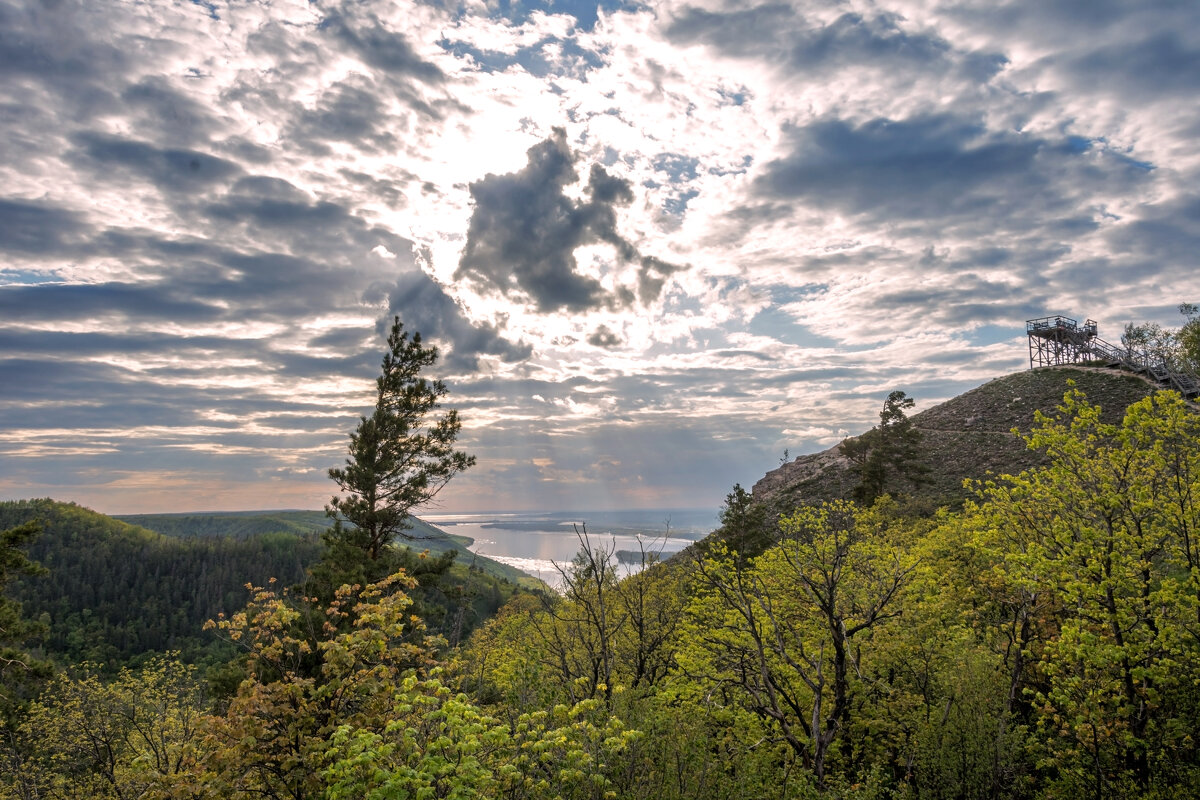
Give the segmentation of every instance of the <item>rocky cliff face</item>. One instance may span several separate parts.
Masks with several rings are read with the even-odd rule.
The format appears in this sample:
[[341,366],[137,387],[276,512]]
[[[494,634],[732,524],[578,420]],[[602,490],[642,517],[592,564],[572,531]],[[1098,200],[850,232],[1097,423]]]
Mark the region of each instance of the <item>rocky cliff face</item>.
[[[964,479],[983,479],[989,474],[1016,473],[1040,463],[1040,455],[1026,449],[1020,438],[1011,432],[1014,427],[1025,433],[1033,426],[1035,412],[1052,413],[1073,380],[1092,402],[1101,405],[1106,421],[1118,422],[1127,406],[1159,388],[1139,376],[1104,369],[1081,367],[1052,367],[1020,372],[997,379],[912,417],[914,426],[924,434],[925,462],[931,469],[924,485],[903,487],[906,493],[930,498],[939,504],[957,505],[970,494],[963,486]],[[779,510],[831,499],[849,497],[859,481],[852,464],[835,447],[818,453],[803,455],[769,472],[753,486],[753,499]]]

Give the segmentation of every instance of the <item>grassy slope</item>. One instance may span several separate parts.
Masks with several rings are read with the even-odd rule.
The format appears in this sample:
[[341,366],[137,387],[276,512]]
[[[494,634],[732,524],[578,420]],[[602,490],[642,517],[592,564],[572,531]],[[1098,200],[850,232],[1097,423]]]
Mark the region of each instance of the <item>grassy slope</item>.
[[[968,494],[962,485],[966,478],[983,478],[989,474],[1013,474],[1040,464],[1040,455],[1026,449],[1021,440],[1010,432],[1015,428],[1027,433],[1033,424],[1035,411],[1051,413],[1068,388],[1067,381],[1072,379],[1092,402],[1100,405],[1107,421],[1119,421],[1128,405],[1152,393],[1157,387],[1141,378],[1127,373],[1092,368],[1058,367],[1025,371],[1002,377],[911,417],[915,426],[925,434],[926,462],[931,469],[926,485],[906,488],[909,494],[927,497],[938,504],[959,505]],[[770,472],[754,486],[754,498],[779,510],[835,498],[849,497],[859,478],[835,447],[823,452],[802,456]]]

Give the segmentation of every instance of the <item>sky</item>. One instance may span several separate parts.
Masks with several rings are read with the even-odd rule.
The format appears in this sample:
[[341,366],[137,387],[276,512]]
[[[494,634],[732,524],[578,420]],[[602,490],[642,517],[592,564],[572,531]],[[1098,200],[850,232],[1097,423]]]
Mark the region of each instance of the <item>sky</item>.
[[463,421],[460,444],[478,460],[438,496],[438,511],[718,507],[734,482],[750,485],[784,458],[821,450],[872,426],[889,391],[903,389],[923,408],[1028,365],[1024,320],[1054,314],[1098,320],[1101,336],[1115,343],[1127,321],[1178,325],[1177,304],[1200,299],[1200,18],[1193,0],[870,0],[740,3],[715,0],[383,1],[0,0],[0,499],[51,496],[111,513],[322,507],[335,489],[326,472],[344,461],[348,434],[371,405],[387,326],[393,314],[441,350],[435,367]]

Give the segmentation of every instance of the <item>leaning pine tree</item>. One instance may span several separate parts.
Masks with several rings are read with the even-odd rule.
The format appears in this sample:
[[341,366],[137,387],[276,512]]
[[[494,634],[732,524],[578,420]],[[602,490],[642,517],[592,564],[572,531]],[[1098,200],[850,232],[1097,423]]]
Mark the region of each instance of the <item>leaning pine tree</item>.
[[411,510],[433,498],[454,475],[475,464],[475,457],[453,448],[461,425],[456,410],[440,411],[440,399],[448,393],[442,381],[422,378],[421,371],[437,362],[437,348],[423,346],[419,332],[410,337],[397,316],[392,325],[377,387],[376,405],[372,414],[363,417],[351,436],[346,466],[328,470],[340,491],[325,509],[335,524],[324,536],[328,548],[322,564],[313,576],[344,583],[380,580],[401,564],[392,545],[397,539],[409,536]]

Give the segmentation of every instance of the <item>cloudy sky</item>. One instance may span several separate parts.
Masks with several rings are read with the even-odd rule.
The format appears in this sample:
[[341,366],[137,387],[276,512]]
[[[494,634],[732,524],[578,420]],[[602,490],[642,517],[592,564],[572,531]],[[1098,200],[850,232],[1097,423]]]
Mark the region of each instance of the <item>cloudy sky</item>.
[[422,3],[362,0],[0,0],[0,498],[51,496],[110,512],[321,507],[357,416],[371,404],[386,322],[395,313],[442,349],[438,367],[464,420],[461,441],[479,460],[441,495],[441,510],[717,507],[734,481],[750,485],[783,457],[825,448],[871,425],[888,391],[903,388],[924,407],[1027,365],[1023,320],[1052,313],[1095,318],[1111,342],[1129,320],[1177,324],[1175,306],[1200,294],[1200,19],[1193,0],[869,0],[780,2],[513,0]]

